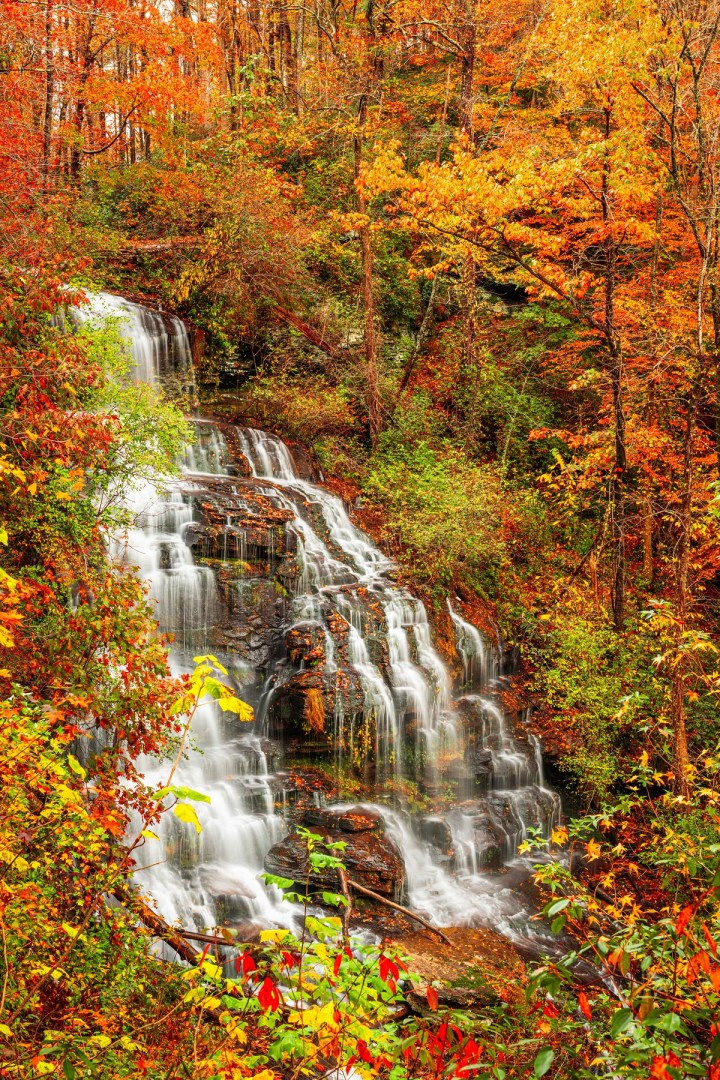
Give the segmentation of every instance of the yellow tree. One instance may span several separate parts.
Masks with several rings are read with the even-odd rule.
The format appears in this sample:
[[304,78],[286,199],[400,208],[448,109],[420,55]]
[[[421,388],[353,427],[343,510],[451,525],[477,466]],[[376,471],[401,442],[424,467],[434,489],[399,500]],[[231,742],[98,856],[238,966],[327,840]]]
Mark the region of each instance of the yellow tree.
[[660,173],[647,142],[643,110],[631,83],[631,73],[643,69],[646,35],[655,27],[633,0],[596,5],[585,0],[554,4],[527,43],[522,70],[510,76],[508,101],[496,111],[479,153],[465,143],[456,146],[451,162],[426,164],[409,176],[395,147],[379,154],[366,179],[373,191],[393,193],[393,208],[427,245],[440,246],[444,256],[461,265],[469,257],[486,276],[511,279],[537,298],[561,304],[587,336],[609,388],[613,449],[607,471],[609,525],[613,536],[613,618],[618,631],[625,622],[627,441],[626,402],[626,350],[628,340],[637,338],[640,317],[633,287],[628,284],[635,263],[650,259],[655,238],[654,208]]

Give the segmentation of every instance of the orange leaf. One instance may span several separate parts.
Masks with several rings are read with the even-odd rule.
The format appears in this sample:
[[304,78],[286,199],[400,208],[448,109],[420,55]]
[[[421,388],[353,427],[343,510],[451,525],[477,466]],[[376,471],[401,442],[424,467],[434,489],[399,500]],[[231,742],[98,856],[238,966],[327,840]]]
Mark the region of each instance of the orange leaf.
[[592,1014],[587,996],[584,991],[580,990],[578,994],[578,1001],[579,1007],[584,1016],[589,1020],[592,1018]]

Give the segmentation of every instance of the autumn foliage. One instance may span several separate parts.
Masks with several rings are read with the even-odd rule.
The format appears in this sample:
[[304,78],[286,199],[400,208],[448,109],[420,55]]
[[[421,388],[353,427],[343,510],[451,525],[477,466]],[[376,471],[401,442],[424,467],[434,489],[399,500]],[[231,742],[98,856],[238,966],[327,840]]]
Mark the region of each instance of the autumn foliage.
[[[269,0],[0,0],[0,806],[0,1076],[163,1077],[342,1076],[623,1076],[661,1080],[720,1076],[717,790],[720,395],[720,7],[717,2],[411,0],[282,4]],[[183,753],[187,715],[223,676],[210,657],[193,681],[173,679],[141,584],[107,558],[107,531],[123,522],[116,494],[130,472],[169,468],[186,433],[181,402],[113,394],[123,360],[112,332],[71,333],[66,312],[96,286],[178,310],[195,331],[198,390],[211,410],[301,439],[443,622],[447,596],[458,596],[523,654],[535,728],[577,803],[577,820],[555,836],[539,881],[547,924],[566,938],[522,989],[523,1003],[502,1001],[478,1018],[444,1012],[433,985],[423,988],[431,1017],[402,1026],[400,1011],[410,977],[396,952],[348,945],[338,925],[318,923],[310,938],[277,935],[238,955],[231,978],[207,951],[186,971],[156,959],[127,894],[134,846],[165,810],[138,772],[137,756]],[[138,416],[165,434],[149,459]],[[177,815],[192,829],[192,807]]]

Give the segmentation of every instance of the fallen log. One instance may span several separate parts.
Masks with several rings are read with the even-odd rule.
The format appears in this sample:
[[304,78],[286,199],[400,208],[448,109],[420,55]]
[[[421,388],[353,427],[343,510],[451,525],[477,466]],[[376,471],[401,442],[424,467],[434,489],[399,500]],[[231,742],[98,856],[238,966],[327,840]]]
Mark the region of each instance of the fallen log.
[[181,958],[194,965],[202,953],[186,940],[183,931],[172,927],[136,894],[123,884],[117,884],[113,892],[114,898],[125,907],[139,918],[142,923],[157,937],[169,944]]
[[178,931],[184,939],[219,946],[230,947],[230,948],[246,944],[245,942],[241,942],[229,935],[227,937],[219,935],[213,935],[181,929]]
[[390,900],[348,878],[347,883],[351,888],[363,895],[375,901],[401,913],[425,927],[428,930],[437,935],[444,942],[449,945],[453,945],[450,939],[439,929],[419,915],[409,909]]

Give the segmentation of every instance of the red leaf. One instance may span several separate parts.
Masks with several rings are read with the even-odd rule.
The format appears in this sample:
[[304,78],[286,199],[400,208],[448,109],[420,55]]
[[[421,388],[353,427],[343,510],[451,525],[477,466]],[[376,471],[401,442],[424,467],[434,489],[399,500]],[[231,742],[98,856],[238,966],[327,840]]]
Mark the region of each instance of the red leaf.
[[356,1046],[357,1056],[359,1059],[367,1064],[374,1065],[374,1059],[367,1046],[364,1040],[359,1039]]
[[655,1057],[652,1061],[650,1076],[651,1080],[672,1080],[672,1076],[667,1069],[667,1062],[665,1058]]
[[580,990],[578,994],[578,1001],[579,1007],[584,1016],[589,1020],[592,1018],[592,1014],[587,996],[584,991]]
[[694,909],[692,905],[688,905],[683,908],[678,917],[675,927],[676,932],[679,936],[683,935],[694,913]]
[[379,969],[381,978],[389,984],[393,990],[392,983],[396,982],[399,976],[399,970],[396,964],[382,953],[379,958]]
[[334,974],[336,977],[339,973],[342,961],[342,954],[338,954],[335,958],[333,969]]
[[281,996],[275,985],[269,977],[266,977],[258,991],[257,995],[258,1001],[262,1009],[266,1011],[273,1011],[277,1009],[282,1001]]
[[252,955],[248,953],[243,955],[241,959],[242,963],[241,963],[243,975],[247,976],[254,971],[257,970],[257,966]]
[[434,1011],[438,1010],[439,999],[437,991],[434,987],[428,985],[426,992],[427,1001],[430,1008]]
[[703,922],[702,929],[709,948],[714,956],[717,957],[717,944],[711,934],[706,925]]

